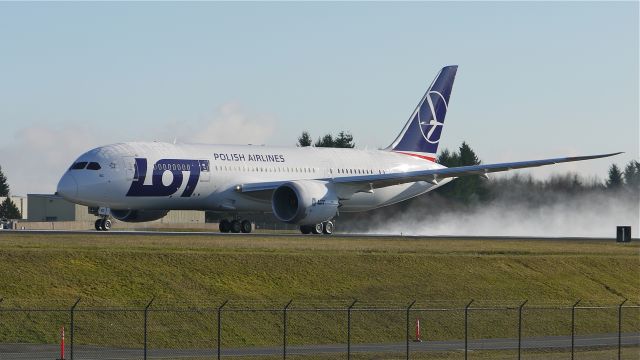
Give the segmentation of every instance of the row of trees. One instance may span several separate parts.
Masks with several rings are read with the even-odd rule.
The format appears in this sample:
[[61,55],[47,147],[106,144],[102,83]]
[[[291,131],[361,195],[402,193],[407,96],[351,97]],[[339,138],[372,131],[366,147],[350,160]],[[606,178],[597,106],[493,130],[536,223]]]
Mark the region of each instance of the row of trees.
[[609,188],[620,188],[625,186],[628,188],[636,188],[640,187],[640,162],[632,160],[625,167],[624,172],[615,164],[611,165],[608,174],[608,178],[605,185]]
[[[587,180],[576,174],[555,175],[545,180],[536,180],[531,177],[517,174],[505,178],[509,181],[513,181],[515,186],[528,187],[532,190],[561,191],[570,194],[574,194],[586,191],[603,190],[615,191],[626,190],[637,193],[640,189],[640,165],[638,161],[632,160],[625,167],[623,172],[616,164],[612,164],[609,169],[607,178],[603,184],[595,179]],[[491,200],[496,197],[496,193],[505,191],[505,186],[510,186],[503,181],[486,181],[479,176],[465,176],[457,179],[439,188],[437,192],[446,198],[466,204],[479,201]],[[447,149],[443,150],[438,157],[438,162],[448,167],[478,165],[482,162],[467,143],[463,142],[456,152],[452,152]]]
[[331,134],[327,134],[322,137],[318,138],[314,144],[312,141],[311,135],[305,130],[298,139],[297,147],[306,147],[310,146],[321,147],[346,148],[354,148],[356,143],[353,143],[353,137],[349,132],[342,131],[335,137]]
[[0,197],[6,197],[4,201],[0,203],[0,219],[20,219],[21,217],[20,211],[10,198],[10,191],[7,179],[2,170],[0,165]]
[[[451,202],[461,205],[476,205],[496,201],[515,203],[525,203],[531,206],[554,203],[566,199],[579,196],[606,192],[616,196],[623,194],[638,199],[640,195],[640,165],[638,161],[632,160],[625,167],[625,172],[620,171],[618,165],[612,164],[609,169],[608,176],[604,182],[596,178],[585,178],[573,173],[569,173],[551,176],[546,179],[535,179],[529,174],[523,174],[518,172],[505,176],[495,176],[488,181],[478,176],[461,177],[437,189],[436,193]],[[457,152],[442,151],[437,161],[446,166],[457,166],[476,165],[482,163],[466,143],[462,143]]]

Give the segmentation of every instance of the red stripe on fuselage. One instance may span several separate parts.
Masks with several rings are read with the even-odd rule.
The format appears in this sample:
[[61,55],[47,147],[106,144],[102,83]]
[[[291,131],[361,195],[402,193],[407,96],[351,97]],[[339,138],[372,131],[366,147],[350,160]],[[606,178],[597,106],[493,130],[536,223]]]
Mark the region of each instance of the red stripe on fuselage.
[[399,151],[394,151],[394,152],[403,154],[419,158],[433,162],[435,162],[435,157],[428,156],[405,152]]

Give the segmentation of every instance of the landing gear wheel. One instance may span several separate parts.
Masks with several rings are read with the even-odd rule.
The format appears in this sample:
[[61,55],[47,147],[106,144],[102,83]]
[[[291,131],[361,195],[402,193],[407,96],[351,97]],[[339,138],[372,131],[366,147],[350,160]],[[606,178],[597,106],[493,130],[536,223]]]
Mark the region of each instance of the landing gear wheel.
[[241,223],[241,232],[244,233],[251,233],[252,229],[252,225],[250,221],[248,220],[242,220]]
[[306,235],[310,234],[312,230],[310,225],[301,225],[300,228],[301,233]]
[[230,221],[226,219],[222,219],[219,223],[219,231],[223,233],[228,233],[231,229],[231,225]]
[[111,229],[112,225],[112,224],[111,220],[107,219],[102,219],[100,225],[100,229],[103,231],[108,231]]
[[323,226],[322,223],[317,224],[313,225],[312,229],[312,233],[315,234],[322,234],[323,230]]
[[97,219],[95,222],[94,227],[95,225],[95,230],[100,231],[102,231],[101,226],[101,222],[104,220],[102,219]]
[[241,231],[241,222],[238,220],[232,220],[231,223],[231,232],[234,233],[240,233]]
[[334,229],[334,225],[333,222],[329,221],[327,221],[323,223],[323,233],[328,235],[332,234]]

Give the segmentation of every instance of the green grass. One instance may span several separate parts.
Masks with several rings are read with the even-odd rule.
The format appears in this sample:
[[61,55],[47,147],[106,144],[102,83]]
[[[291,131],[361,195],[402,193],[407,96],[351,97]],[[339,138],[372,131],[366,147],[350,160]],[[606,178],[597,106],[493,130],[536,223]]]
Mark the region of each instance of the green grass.
[[[315,304],[343,308],[353,299],[359,299],[358,309],[369,306],[401,307],[416,299],[416,308],[460,308],[473,297],[475,306],[513,306],[528,298],[530,309],[525,311],[525,336],[566,335],[570,328],[570,313],[566,310],[537,310],[540,305],[569,305],[579,299],[585,304],[612,305],[625,298],[636,304],[640,302],[639,243],[617,244],[611,240],[593,241],[542,241],[431,239],[392,237],[381,238],[232,236],[118,236],[106,234],[70,235],[0,234],[0,308],[25,307],[67,307],[80,297],[79,309],[102,307],[124,307],[139,309],[155,295],[150,318],[150,343],[156,346],[175,346],[177,342],[192,347],[209,347],[216,333],[214,308],[225,299],[231,299],[229,310],[250,306],[266,308],[281,307],[290,299],[294,299],[290,322],[290,344],[345,342],[346,312],[300,312],[294,310]],[[139,346],[141,339],[142,312],[78,312],[76,334],[78,343],[128,346]],[[272,345],[281,342],[281,312],[229,312],[224,313],[224,346]],[[5,313],[0,313],[0,341],[55,342],[55,328],[69,319],[67,313]],[[402,341],[404,337],[404,312],[398,311],[369,313],[356,310],[353,316],[354,342]],[[516,310],[476,311],[471,313],[471,337],[515,337]],[[462,311],[435,312],[415,311],[410,318],[421,317],[430,339],[449,339],[462,337]],[[616,332],[616,309],[578,311],[578,333]],[[639,331],[640,311],[630,308],[625,314],[625,331]],[[203,314],[158,311],[164,307],[209,307]],[[175,333],[192,334],[175,339]]]

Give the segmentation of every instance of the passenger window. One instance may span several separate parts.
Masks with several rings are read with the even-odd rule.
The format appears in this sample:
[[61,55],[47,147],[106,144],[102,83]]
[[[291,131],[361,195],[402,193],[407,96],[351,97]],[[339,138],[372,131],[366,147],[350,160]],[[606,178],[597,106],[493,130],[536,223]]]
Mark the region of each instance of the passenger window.
[[72,165],[70,169],[73,170],[78,170],[86,168],[87,162],[78,162],[73,164]]
[[96,162],[92,162],[88,164],[87,169],[90,170],[100,170],[101,168],[100,164]]

